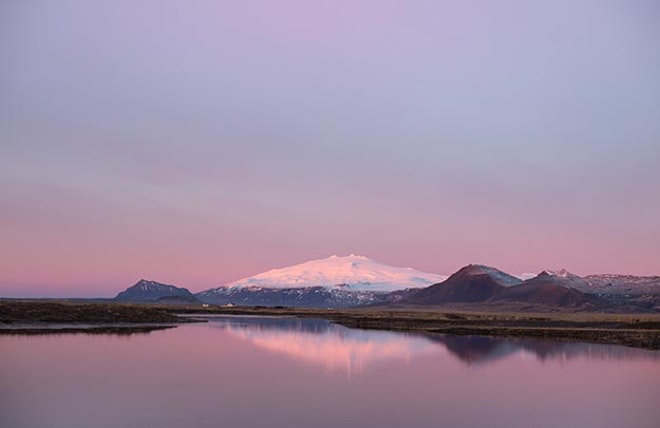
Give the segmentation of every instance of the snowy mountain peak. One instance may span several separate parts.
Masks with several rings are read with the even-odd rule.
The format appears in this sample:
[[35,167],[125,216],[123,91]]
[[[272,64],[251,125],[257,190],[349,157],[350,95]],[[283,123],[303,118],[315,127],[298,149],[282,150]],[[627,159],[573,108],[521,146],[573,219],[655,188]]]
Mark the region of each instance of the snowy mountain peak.
[[363,260],[370,260],[367,256],[356,255],[352,253],[350,255],[346,256],[333,255],[327,258],[328,259],[344,259]]
[[492,278],[504,286],[510,286],[519,284],[521,280],[498,269],[491,266],[480,264],[471,264],[460,269],[457,273],[461,273],[464,275],[484,275]]
[[351,254],[347,256],[334,255],[326,258],[310,261],[284,268],[272,269],[266,272],[230,283],[228,287],[293,288],[299,288],[319,286],[328,287],[335,287],[340,285],[355,290],[386,291],[393,291],[408,288],[419,288],[443,281],[447,276],[422,272],[410,268],[389,266],[372,260],[364,256]]
[[543,271],[542,274],[544,273],[549,276],[557,277],[558,278],[569,279],[580,278],[579,276],[574,274],[570,272],[565,269],[562,269],[558,271],[547,270]]

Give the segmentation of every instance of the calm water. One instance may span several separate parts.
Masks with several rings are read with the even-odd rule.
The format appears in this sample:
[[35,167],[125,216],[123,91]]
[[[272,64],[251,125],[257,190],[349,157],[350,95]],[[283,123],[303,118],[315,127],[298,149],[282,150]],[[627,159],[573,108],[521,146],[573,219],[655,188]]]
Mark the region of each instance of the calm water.
[[660,353],[613,346],[477,337],[429,337],[386,332],[352,330],[322,321],[273,318],[226,317],[213,319],[210,323],[123,337],[103,335],[0,336],[0,427],[7,428],[173,427],[180,428],[217,427],[496,427],[657,428],[660,424]]

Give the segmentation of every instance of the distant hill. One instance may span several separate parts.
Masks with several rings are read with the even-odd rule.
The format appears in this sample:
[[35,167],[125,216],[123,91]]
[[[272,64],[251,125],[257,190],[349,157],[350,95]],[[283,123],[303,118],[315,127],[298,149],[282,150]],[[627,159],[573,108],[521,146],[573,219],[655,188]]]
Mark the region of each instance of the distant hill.
[[118,301],[135,302],[154,302],[159,301],[162,303],[166,303],[175,301],[179,303],[186,301],[191,302],[199,302],[189,290],[171,285],[159,283],[158,282],[141,279],[134,285],[119,293],[114,299]]
[[428,287],[400,300],[401,304],[427,305],[470,304],[473,309],[487,308],[491,310],[499,308],[527,308],[537,310],[544,308],[563,308],[573,310],[599,310],[608,308],[612,305],[597,296],[584,293],[573,287],[586,285],[583,279],[564,270],[557,272],[545,271],[535,277],[525,281],[492,267],[480,265],[469,265],[462,268],[443,282]]
[[555,307],[567,307],[585,309],[597,309],[606,307],[605,302],[600,300],[597,296],[585,294],[572,286],[584,282],[581,278],[564,271],[560,274],[551,273],[544,271],[539,275],[520,284],[503,290],[491,300],[494,301],[513,301],[544,305]]
[[[588,298],[599,307],[607,306],[621,310],[635,311],[644,310],[660,310],[660,276],[652,276],[614,275],[610,274],[602,275],[590,275],[582,278],[563,269],[557,272],[544,271],[534,279],[533,284],[549,284],[567,288],[585,293]],[[570,300],[575,300],[575,293]],[[556,291],[553,295],[558,298]],[[574,303],[579,306],[579,303]]]
[[[346,284],[333,287],[320,287],[271,288],[251,287],[221,287],[199,293],[195,296],[202,302],[212,304],[226,304],[231,303],[242,306],[275,306],[298,307],[329,308],[340,308],[360,306],[369,304],[390,302],[386,299],[389,293],[364,290],[353,290]],[[393,296],[397,296],[404,291],[393,292]]]
[[587,286],[580,287],[580,291],[594,293],[620,295],[624,294],[635,295],[660,295],[660,276],[642,276],[626,275],[604,274],[598,275],[590,275],[583,278]]
[[462,268],[444,281],[421,290],[401,300],[401,303],[434,305],[446,303],[456,303],[465,302],[470,303],[486,301],[502,292],[505,288],[517,285],[524,282],[518,278],[489,266],[471,264]]

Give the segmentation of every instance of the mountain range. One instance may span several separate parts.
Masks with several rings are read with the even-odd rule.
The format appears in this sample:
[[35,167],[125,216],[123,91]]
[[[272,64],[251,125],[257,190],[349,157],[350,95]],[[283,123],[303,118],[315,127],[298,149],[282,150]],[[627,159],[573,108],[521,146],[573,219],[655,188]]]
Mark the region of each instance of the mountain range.
[[409,268],[394,267],[376,262],[363,256],[333,256],[267,272],[194,294],[187,289],[152,281],[142,280],[117,295],[115,299],[121,301],[168,303],[227,304],[250,306],[275,306],[329,308],[341,308],[371,305],[386,306],[433,306],[460,305],[477,309],[481,307],[513,307],[524,310],[560,309],[573,310],[606,310],[619,307],[631,310],[660,310],[660,277],[642,277],[619,275],[593,275],[582,277],[566,271],[544,271],[534,277],[524,280],[489,266],[473,264],[464,267],[448,277],[419,271]]

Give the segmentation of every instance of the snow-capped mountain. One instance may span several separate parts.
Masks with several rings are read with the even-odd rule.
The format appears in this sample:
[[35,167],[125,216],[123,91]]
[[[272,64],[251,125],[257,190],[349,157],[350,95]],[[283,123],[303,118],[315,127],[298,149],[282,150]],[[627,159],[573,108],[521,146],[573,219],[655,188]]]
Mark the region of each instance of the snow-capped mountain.
[[399,300],[416,290],[443,281],[446,276],[421,272],[410,268],[394,267],[379,263],[363,256],[350,255],[348,256],[333,256],[318,260],[314,260],[281,269],[275,269],[219,287],[198,293],[196,297],[203,302],[215,304],[225,304],[277,306],[338,308],[380,303],[391,303]]
[[387,292],[409,288],[419,288],[428,286],[445,280],[448,276],[422,272],[411,268],[395,267],[379,263],[366,257],[352,254],[348,256],[332,256],[324,259],[314,260],[284,268],[270,270],[266,272],[228,284],[229,288],[257,287],[262,288],[297,288],[347,286],[352,290]]

